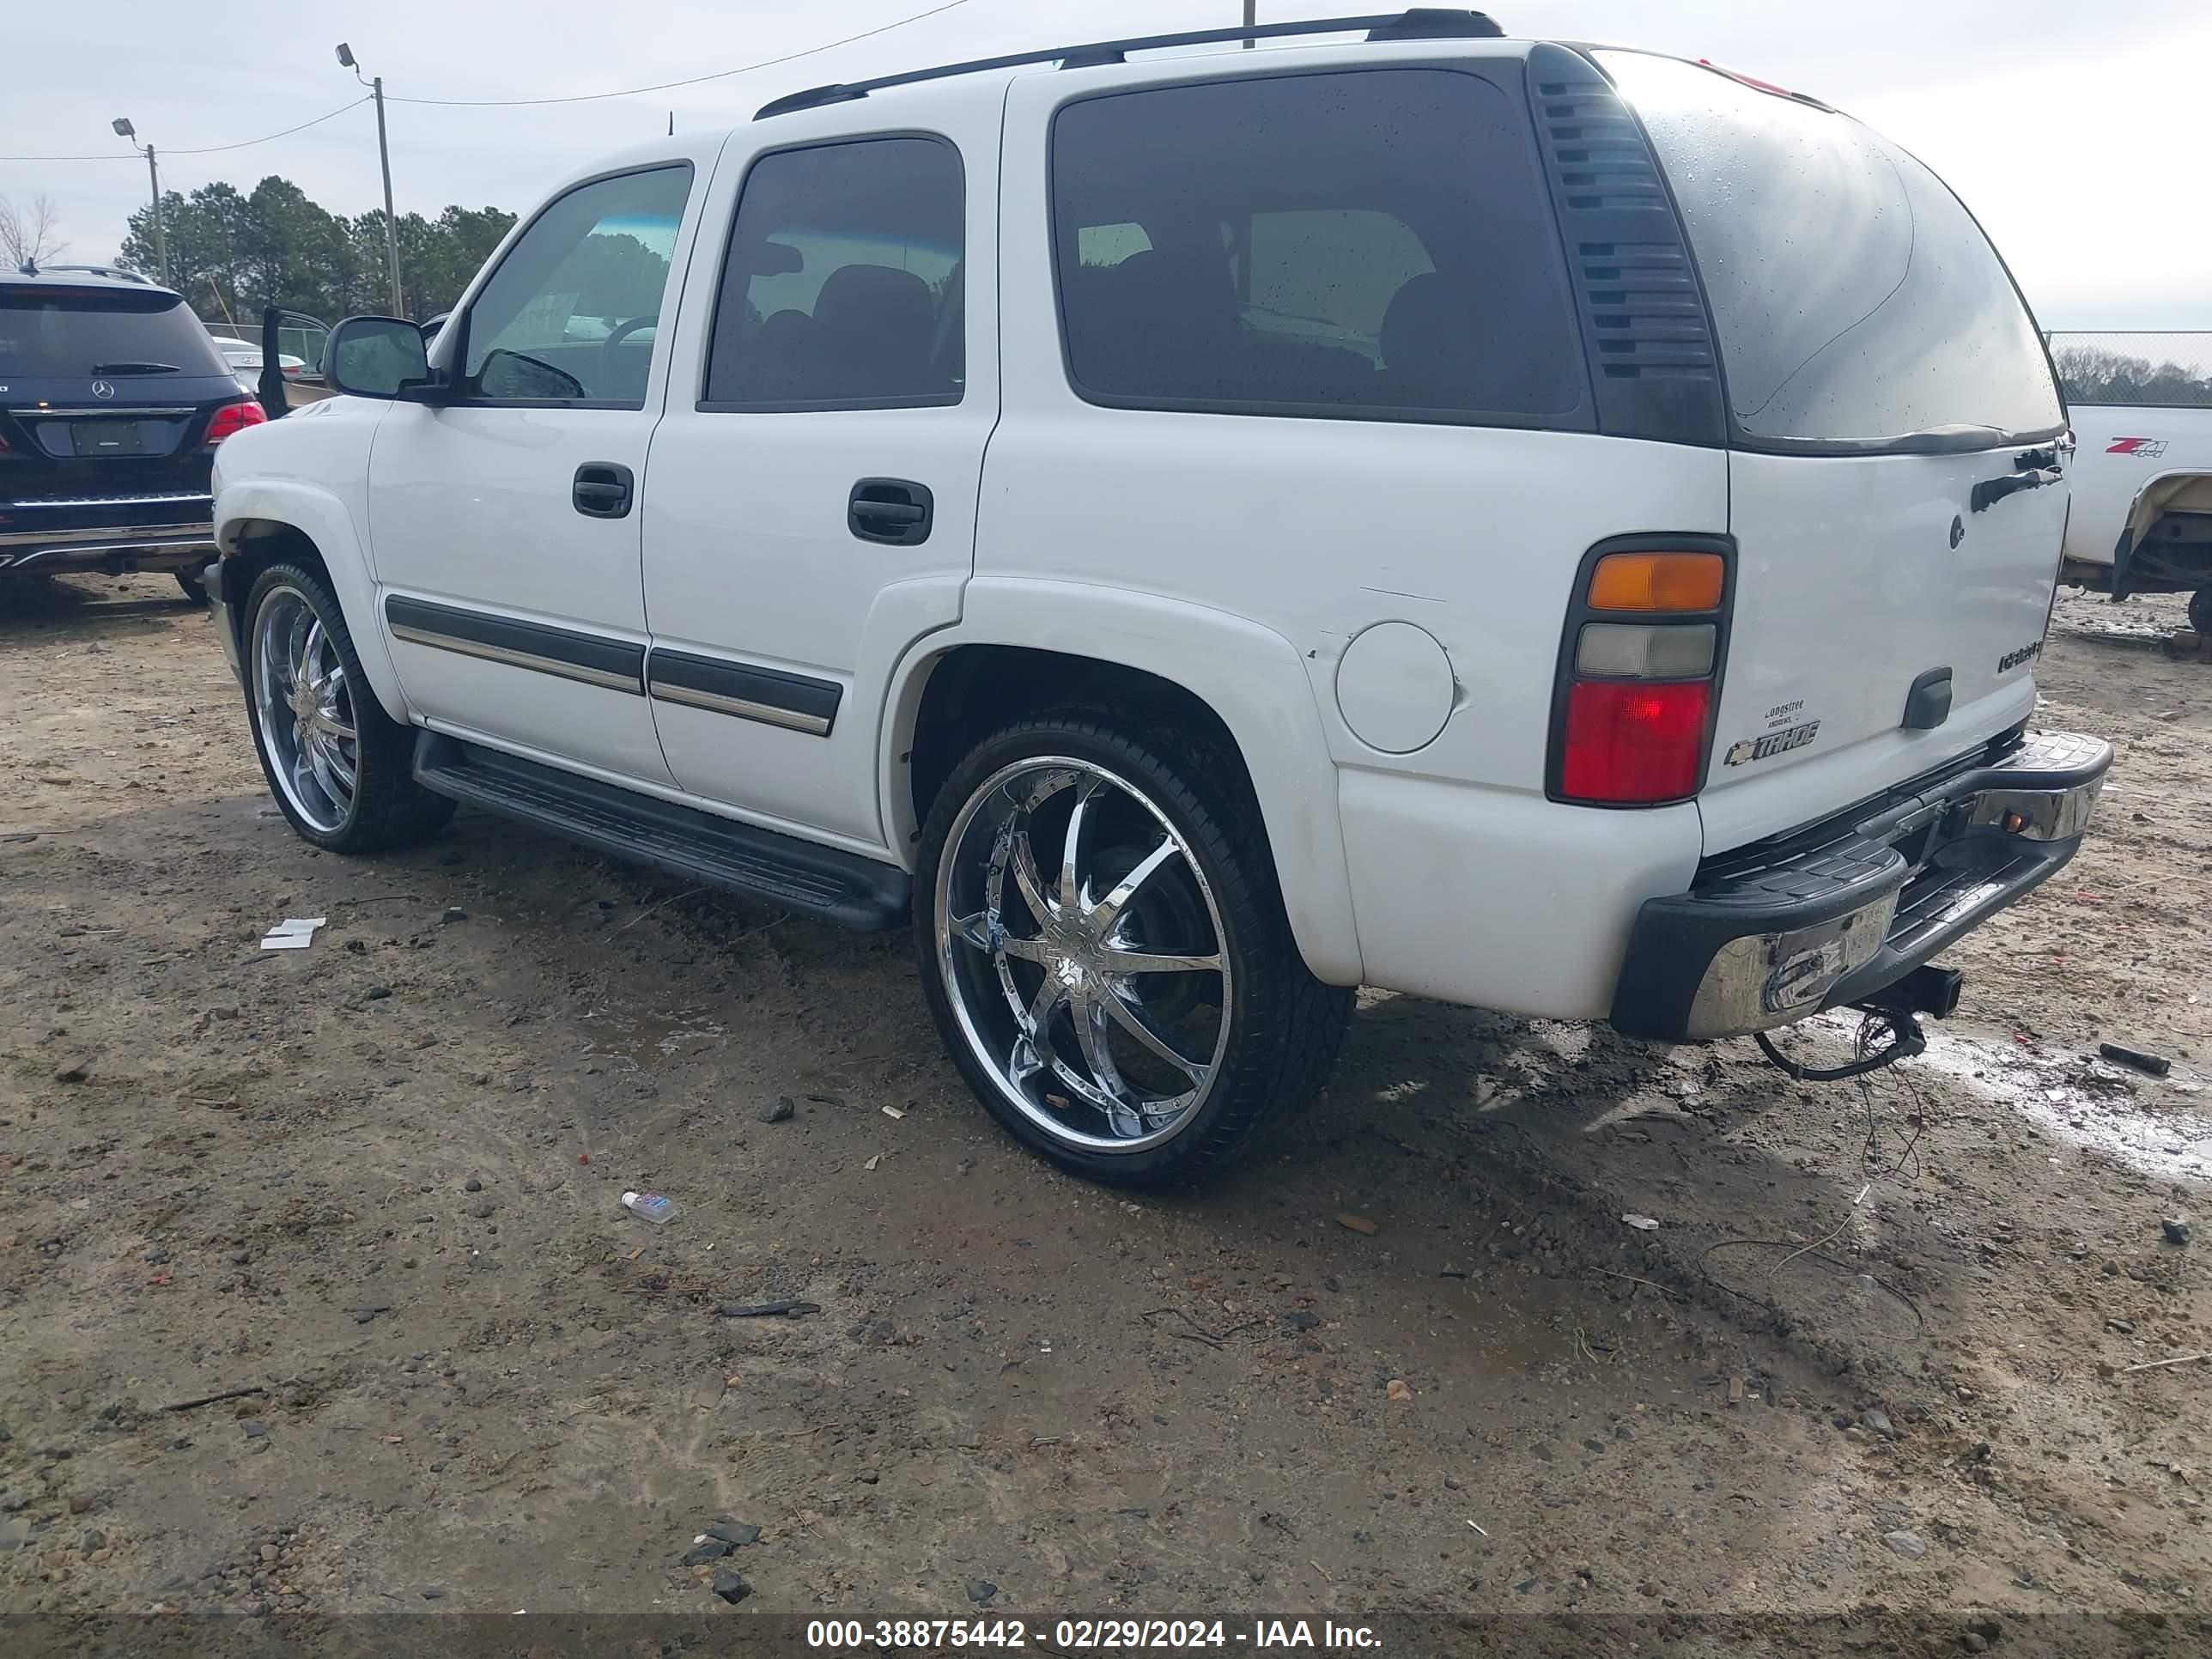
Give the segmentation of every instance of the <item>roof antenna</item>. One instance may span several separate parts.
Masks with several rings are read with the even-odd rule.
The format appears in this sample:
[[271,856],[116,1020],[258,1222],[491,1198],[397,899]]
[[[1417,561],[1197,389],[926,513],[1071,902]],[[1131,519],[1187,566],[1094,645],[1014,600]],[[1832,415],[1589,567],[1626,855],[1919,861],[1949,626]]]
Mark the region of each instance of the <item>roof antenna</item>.
[[668,113],[668,125],[667,131],[668,136],[673,137],[673,113],[672,109]]

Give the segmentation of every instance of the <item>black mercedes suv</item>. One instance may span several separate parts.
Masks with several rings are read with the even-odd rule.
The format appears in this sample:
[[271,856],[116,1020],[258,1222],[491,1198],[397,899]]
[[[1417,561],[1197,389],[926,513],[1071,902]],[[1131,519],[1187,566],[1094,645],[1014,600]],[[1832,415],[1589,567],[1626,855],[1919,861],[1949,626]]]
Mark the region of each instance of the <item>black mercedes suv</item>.
[[41,273],[0,274],[0,579],[63,571],[173,570],[188,595],[200,597],[198,573],[214,557],[210,483],[213,450],[228,435],[265,419],[177,292],[149,284],[73,271]]

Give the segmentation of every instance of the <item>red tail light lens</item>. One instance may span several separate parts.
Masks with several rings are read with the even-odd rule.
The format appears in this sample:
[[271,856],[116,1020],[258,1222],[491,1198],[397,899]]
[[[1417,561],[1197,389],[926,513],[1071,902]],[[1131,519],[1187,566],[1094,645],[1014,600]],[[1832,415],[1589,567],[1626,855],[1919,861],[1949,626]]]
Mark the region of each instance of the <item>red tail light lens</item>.
[[1687,798],[1698,788],[1712,690],[1711,680],[1659,683],[1592,679],[1574,684],[1569,690],[1559,792],[1575,800],[1609,804],[1650,804]]
[[246,428],[264,423],[267,418],[265,412],[257,401],[243,400],[220,407],[212,416],[204,442],[211,447]]
[[1720,537],[1684,535],[1610,538],[1585,554],[1566,618],[1547,771],[1547,793],[1553,800],[1606,806],[1654,806],[1689,800],[1701,789],[1727,637],[1733,545]]

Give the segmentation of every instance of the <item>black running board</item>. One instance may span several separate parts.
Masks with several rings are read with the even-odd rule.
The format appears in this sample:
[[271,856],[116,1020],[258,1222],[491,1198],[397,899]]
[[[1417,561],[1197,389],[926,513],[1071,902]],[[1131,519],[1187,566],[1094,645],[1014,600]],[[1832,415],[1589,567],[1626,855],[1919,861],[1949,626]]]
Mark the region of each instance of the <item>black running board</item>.
[[531,762],[427,730],[419,733],[414,759],[414,776],[422,787],[462,803],[539,828],[611,856],[641,863],[683,878],[857,930],[882,932],[908,921],[912,878],[895,866]]

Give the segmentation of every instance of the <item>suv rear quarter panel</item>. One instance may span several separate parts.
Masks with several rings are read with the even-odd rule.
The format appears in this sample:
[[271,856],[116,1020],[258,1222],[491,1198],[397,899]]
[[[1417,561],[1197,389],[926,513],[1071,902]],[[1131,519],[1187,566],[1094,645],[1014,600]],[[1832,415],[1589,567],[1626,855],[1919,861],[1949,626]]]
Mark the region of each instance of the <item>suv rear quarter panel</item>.
[[[1055,107],[1137,72],[1116,68],[1023,77],[1010,88],[1002,191],[1003,419],[989,449],[964,632],[1019,593],[1033,644],[1151,667],[1207,698],[1245,747],[1302,950],[1321,975],[1559,1018],[1601,1014],[1608,1006],[1629,924],[1643,898],[1686,887],[1701,850],[1694,805],[1623,814],[1551,803],[1543,790],[1553,682],[1570,588],[1583,552],[1604,537],[1643,531],[1726,532],[1728,462],[1723,451],[1567,431],[1098,406],[1076,394],[1064,363],[1053,266],[1048,136]],[[1383,622],[1411,623],[1439,641],[1451,665],[1450,711],[1436,738],[1410,753],[1385,754],[1352,731],[1338,704],[1336,668],[1350,641]],[[1344,66],[1343,56],[1284,52],[1285,68]],[[1165,66],[1152,64],[1138,84],[1158,84]],[[1389,60],[1363,51],[1360,70]]]

